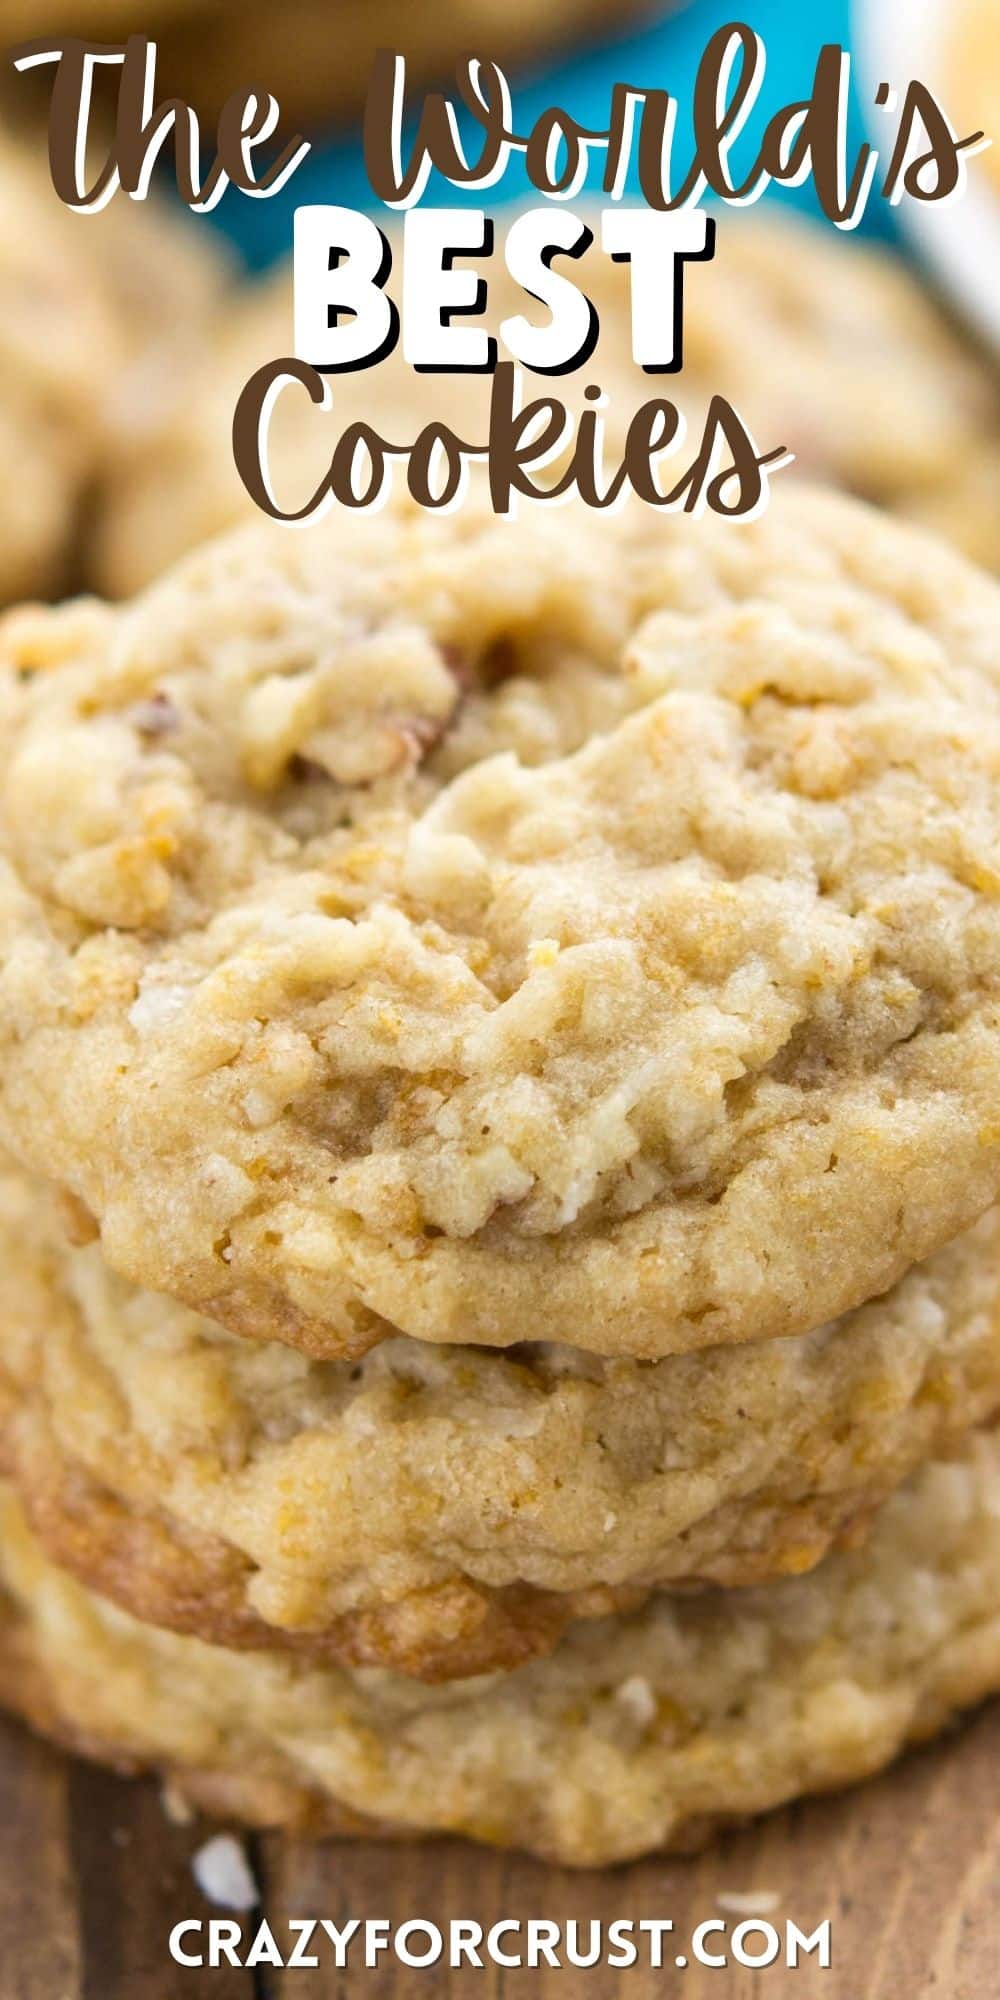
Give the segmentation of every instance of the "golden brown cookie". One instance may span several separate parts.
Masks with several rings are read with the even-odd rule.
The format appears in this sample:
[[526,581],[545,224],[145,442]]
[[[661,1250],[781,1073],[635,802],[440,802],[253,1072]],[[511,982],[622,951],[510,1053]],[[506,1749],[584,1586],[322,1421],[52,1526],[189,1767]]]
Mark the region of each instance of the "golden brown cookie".
[[956,107],[963,131],[980,130],[992,141],[981,160],[974,160],[971,170],[974,175],[990,174],[996,187],[1000,187],[1000,20],[994,0],[956,0],[956,4],[946,11],[949,100]]
[[1000,1186],[1000,599],[996,585],[939,545],[855,503],[796,489],[753,523],[542,507],[511,523],[471,507],[450,518],[392,512],[303,532],[252,530],[208,549],[127,610],[83,604],[9,618],[0,643],[0,1121],[9,1149],[87,1204],[113,1267],[241,1330],[327,1355],[360,1353],[394,1329],[434,1341],[506,1346],[539,1337],[640,1359],[805,1331],[883,1290],[987,1207]]
[[552,1648],[569,1622],[637,1602],[651,1586],[746,1585],[813,1567],[835,1540],[858,1539],[880,1503],[916,1464],[1000,1407],[1000,1210],[906,1277],[886,1297],[807,1337],[650,1363],[602,1360],[542,1342],[505,1354],[433,1347],[398,1337],[356,1364],[313,1362],[281,1345],[244,1342],[160,1296],[138,1291],[110,1275],[95,1244],[72,1249],[63,1234],[65,1204],[12,1168],[0,1179],[0,1441],[5,1464],[40,1541],[59,1563],[142,1618],[228,1645],[285,1647],[351,1664],[385,1664],[429,1680],[507,1666]]
[[0,460],[4,469],[0,492],[0,604],[29,595],[54,593],[64,586],[70,571],[82,492],[99,456],[104,397],[120,357],[119,330],[98,276],[77,241],[69,241],[62,210],[22,150],[5,139],[0,143]]
[[11,1498],[4,1505],[0,1559],[10,1603],[0,1680],[4,1700],[45,1730],[102,1759],[155,1768],[195,1799],[252,1823],[342,1831],[373,1821],[381,1831],[461,1834],[572,1865],[598,1865],[699,1844],[715,1825],[869,1776],[1000,1685],[1000,1445],[996,1433],[972,1439],[952,1460],[927,1466],[881,1513],[871,1539],[861,1551],[832,1556],[810,1575],[745,1592],[658,1599],[639,1614],[574,1630],[551,1657],[513,1671],[432,1690],[393,1674],[308,1667],[285,1656],[230,1652],[143,1626],[85,1591],[46,1562]]
[[33,144],[0,139],[0,456],[4,469],[0,498],[0,605],[26,597],[63,595],[79,578],[81,533],[95,481],[107,471],[116,438],[138,404],[147,423],[155,406],[170,398],[222,284],[225,260],[210,248],[204,228],[175,218],[159,201],[117,204],[94,218],[74,215],[62,207],[43,173],[44,143],[38,134]]

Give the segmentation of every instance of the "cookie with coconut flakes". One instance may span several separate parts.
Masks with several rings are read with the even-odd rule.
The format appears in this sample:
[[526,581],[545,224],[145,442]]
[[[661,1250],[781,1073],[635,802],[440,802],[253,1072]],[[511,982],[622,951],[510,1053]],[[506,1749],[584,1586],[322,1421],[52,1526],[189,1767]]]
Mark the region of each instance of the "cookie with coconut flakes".
[[1000,1440],[995,1433],[970,1440],[954,1460],[931,1463],[882,1512],[870,1542],[860,1551],[833,1556],[809,1577],[780,1581],[752,1591],[658,1600],[636,1615],[579,1628],[547,1660],[434,1690],[396,1675],[311,1667],[276,1655],[236,1653],[146,1627],[82,1589],[46,1561],[8,1493],[3,1499],[0,1559],[6,1594],[0,1688],[5,1704],[92,1758],[158,1770],[180,1794],[226,1818],[315,1832],[446,1833],[528,1851],[564,1865],[595,1866],[699,1845],[717,1825],[870,1776],[1000,1686]]
[[754,524],[560,507],[504,522],[474,505],[447,519],[393,512],[301,533],[254,529],[205,550],[133,606],[14,614],[0,636],[0,1125],[10,1150],[87,1205],[114,1269],[244,1331],[328,1355],[361,1353],[392,1330],[435,1341],[504,1346],[537,1337],[540,1302],[551,1340],[644,1358],[808,1330],[887,1287],[986,1208],[1000,1187],[1000,598],[995,584],[919,534],[842,499],[787,492]]
[[602,1359],[540,1341],[508,1355],[395,1338],[358,1363],[314,1362],[279,1343],[246,1342],[165,1299],[114,1279],[94,1245],[70,1248],[61,1229],[66,1204],[11,1167],[0,1183],[0,1453],[39,1540],[55,1560],[141,1618],[229,1646],[282,1649],[350,1664],[384,1665],[429,1680],[465,1677],[551,1651],[569,1623],[636,1603],[654,1586],[747,1585],[812,1568],[835,1542],[860,1538],[880,1504],[918,1463],[1000,1408],[1000,1213],[997,1209],[879,1300],[808,1336],[649,1363]]

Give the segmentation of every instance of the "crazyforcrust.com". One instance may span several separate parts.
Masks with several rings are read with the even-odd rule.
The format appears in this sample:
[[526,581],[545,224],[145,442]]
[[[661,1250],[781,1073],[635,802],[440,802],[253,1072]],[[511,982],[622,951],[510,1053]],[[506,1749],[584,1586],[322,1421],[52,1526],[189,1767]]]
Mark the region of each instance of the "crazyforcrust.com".
[[455,1918],[442,1925],[416,1917],[396,1925],[381,1919],[351,1919],[339,1925],[328,1919],[291,1919],[272,1925],[267,1920],[183,1919],[169,1933],[169,1956],[181,1966],[203,1968],[272,1966],[283,1969],[330,1967],[375,1969],[391,1961],[415,1969],[499,1966],[505,1969],[631,1967],[684,1970],[687,1966],[763,1968],[780,1962],[791,1968],[807,1962],[825,1970],[832,1964],[832,1925],[827,1918],[808,1933],[791,1920],[776,1920],[750,1913],[738,1919],[714,1916],[681,1933],[668,1918],[600,1920],[503,1919],[485,1927],[473,1919]]

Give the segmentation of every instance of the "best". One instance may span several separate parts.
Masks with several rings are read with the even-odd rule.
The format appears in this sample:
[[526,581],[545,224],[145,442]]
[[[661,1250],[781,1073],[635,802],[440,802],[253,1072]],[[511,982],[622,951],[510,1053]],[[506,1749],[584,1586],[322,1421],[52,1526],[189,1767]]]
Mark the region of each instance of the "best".
[[[488,282],[473,265],[455,262],[492,254],[494,225],[482,210],[463,208],[410,209],[402,225],[401,309],[384,289],[393,264],[390,241],[372,218],[345,206],[311,205],[296,211],[294,245],[295,349],[297,357],[323,373],[342,373],[370,367],[393,350],[401,337],[404,360],[417,372],[493,373],[498,359],[498,338],[476,323],[488,303]],[[578,261],[595,239],[588,223],[567,209],[548,206],[520,212],[506,230],[502,252],[509,275],[549,316],[540,327],[518,312],[500,321],[497,334],[509,358],[537,374],[561,375],[580,367],[593,351],[599,331],[597,310],[573,275],[555,268],[555,259]],[[714,252],[714,223],[696,207],[666,214],[639,207],[608,207],[599,212],[600,242],[604,254],[629,266],[632,355],[638,366],[649,373],[674,372],[680,367],[684,263],[710,259]]]

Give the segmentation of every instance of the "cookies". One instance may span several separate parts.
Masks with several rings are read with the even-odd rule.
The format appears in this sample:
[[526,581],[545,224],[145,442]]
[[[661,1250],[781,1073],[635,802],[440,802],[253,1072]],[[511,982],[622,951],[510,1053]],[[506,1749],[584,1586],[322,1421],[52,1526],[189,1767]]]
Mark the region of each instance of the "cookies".
[[58,206],[17,146],[5,139],[0,142],[0,450],[5,475],[0,490],[0,605],[28,595],[53,593],[65,586],[72,560],[77,511],[85,481],[95,468],[102,425],[102,402],[119,343],[116,324],[95,272],[67,240]]
[[2,1563],[10,1604],[2,1695],[38,1724],[96,1755],[154,1766],[180,1788],[254,1823],[342,1827],[366,1819],[401,1832],[461,1833],[497,1845],[514,1845],[569,1865],[595,1865],[698,1844],[716,1824],[869,1775],[1000,1684],[1000,1446],[995,1435],[972,1440],[953,1461],[932,1464],[885,1508],[865,1549],[832,1557],[813,1574],[746,1593],[663,1599],[635,1616],[577,1629],[552,1658],[515,1671],[432,1691],[394,1675],[312,1669],[276,1656],[229,1653],[141,1626],[48,1567],[10,1501],[4,1511]]
[[[684,368],[681,376],[647,377],[631,361],[626,274],[593,247],[575,269],[599,311],[602,337],[588,366],[554,384],[526,373],[528,395],[552,391],[577,412],[589,381],[608,390],[609,462],[635,408],[655,393],[678,399],[696,430],[711,393],[727,394],[764,451],[784,444],[797,455],[789,477],[828,481],[934,529],[987,567],[1000,568],[1000,404],[995,368],[966,342],[893,253],[786,219],[726,214],[719,220],[715,260],[688,268],[684,296]],[[285,271],[226,302],[199,368],[177,377],[173,400],[165,389],[132,424],[106,485],[90,558],[92,579],[106,595],[131,595],[197,542],[254,513],[233,465],[230,442],[233,411],[241,390],[258,367],[291,351],[292,273]],[[272,466],[283,505],[301,505],[317,485],[345,424],[363,417],[394,439],[409,440],[431,415],[445,419],[462,437],[485,437],[490,382],[479,376],[416,376],[396,353],[373,370],[332,378],[333,411],[325,418],[294,389],[282,398],[271,428]],[[489,277],[487,318],[494,331],[511,312],[542,322],[542,312],[507,279],[500,250],[490,260],[476,259]]]
[[[258,1824],[464,1834],[582,1866],[698,1843],[714,1825],[870,1772],[1000,1683],[1000,951],[1000,590],[917,528],[790,479],[756,523],[545,507],[499,522],[480,493],[445,519],[405,504],[293,534],[255,524],[199,550],[133,603],[16,609],[0,625],[0,1136],[17,1163],[0,1163],[0,1571],[6,1591],[0,1698],[43,1728],[94,1755],[160,1771],[193,1799]],[[784,235],[755,227],[728,268],[732,310],[688,322],[689,393],[724,387],[836,479],[992,549],[993,384],[939,326],[853,261],[834,302],[810,259],[782,261]],[[102,563],[158,567],[157,508],[179,542],[241,511],[176,416],[180,349],[158,337],[175,282],[166,256],[144,263],[125,209],[110,216],[96,308],[108,327],[93,428],[67,481],[58,562],[77,558],[95,450],[107,469]],[[411,430],[412,382],[387,368],[381,421]],[[621,301],[607,319],[625,401],[647,392],[623,359]],[[125,442],[138,414],[157,451],[157,478]],[[728,329],[752,330],[758,297],[741,395]],[[305,463],[294,420],[281,449],[286,474]],[[479,381],[457,389],[466,421],[485,393]],[[887,381],[915,421],[881,411]]]
[[1000,1210],[903,1279],[890,1295],[807,1337],[655,1363],[603,1362],[543,1343],[507,1356],[395,1339],[357,1365],[311,1362],[278,1345],[246,1343],[164,1299],[114,1281],[95,1245],[68,1247],[59,1201],[12,1168],[0,1179],[0,1454],[42,1543],[54,1558],[140,1617],[228,1645],[294,1648],[312,1657],[392,1667],[427,1680],[510,1666],[554,1646],[570,1622],[637,1602],[652,1586],[742,1585],[811,1568],[837,1539],[858,1539],[880,1503],[916,1464],[1000,1407]]
[[1000,136],[1000,35],[995,8],[989,0],[959,0],[948,18],[947,79],[951,100],[956,107],[963,131],[982,130],[991,141],[990,147],[972,165],[973,176],[992,175],[994,193],[1000,190],[1000,156],[997,149]]
[[165,397],[188,341],[200,340],[202,325],[221,290],[225,261],[154,201],[137,207],[120,201],[98,217],[76,217],[62,207],[43,174],[41,141],[33,149],[3,137],[0,149],[0,445],[5,474],[0,496],[0,605],[25,597],[62,595],[80,581],[84,519],[95,483],[113,457],[112,435],[138,399],[148,420],[157,398]]
[[96,1217],[111,1266],[245,1332],[327,1355],[362,1353],[393,1329],[434,1341],[506,1346],[539,1338],[645,1358],[806,1331],[887,1287],[986,1208],[1000,1185],[999,600],[996,587],[941,548],[851,503],[796,491],[751,525],[543,508],[518,523],[390,514],[303,534],[255,530],[207,550],[128,611],[84,605],[9,619],[2,638],[0,1124],[14,1155],[65,1185]]

